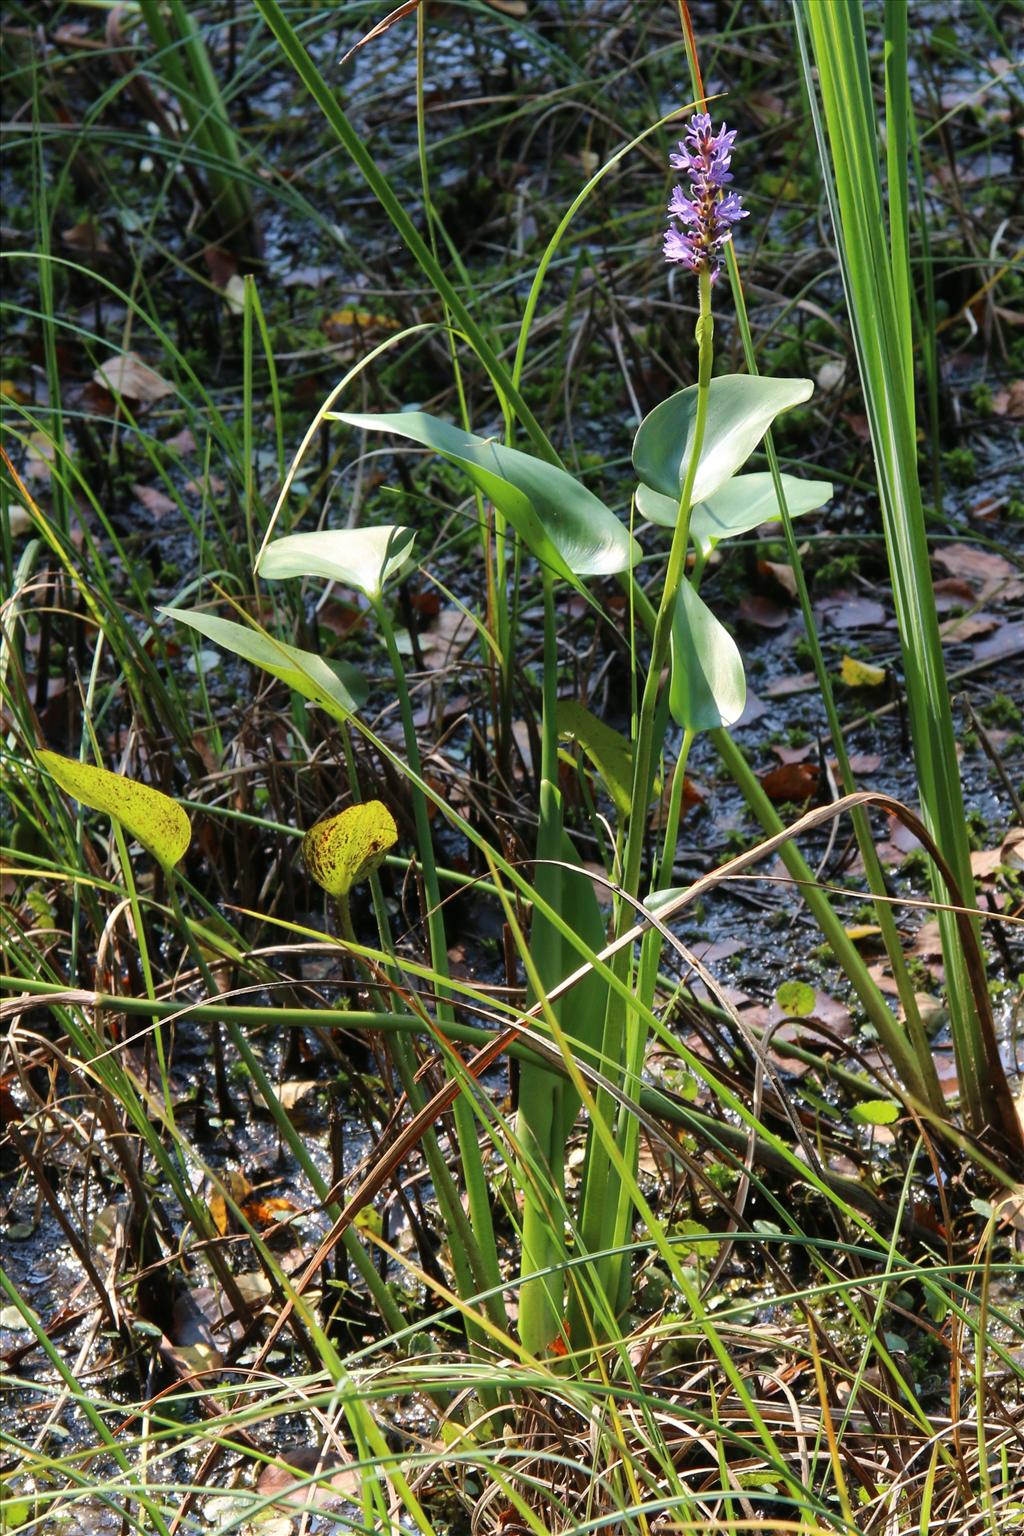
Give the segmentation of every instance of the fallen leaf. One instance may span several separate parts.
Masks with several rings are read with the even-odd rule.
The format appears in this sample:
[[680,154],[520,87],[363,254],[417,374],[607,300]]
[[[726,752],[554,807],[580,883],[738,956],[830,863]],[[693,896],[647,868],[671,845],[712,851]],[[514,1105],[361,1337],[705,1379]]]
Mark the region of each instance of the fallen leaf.
[[[233,1169],[225,1169],[220,1172],[219,1179],[236,1205],[242,1206],[252,1193],[252,1186],[243,1173]],[[208,1208],[216,1229],[220,1236],[225,1236],[230,1229],[231,1217],[226,1198],[216,1186],[212,1186],[207,1202]]]
[[784,764],[759,776],[761,785],[768,797],[775,801],[785,801],[800,802],[816,794],[820,777],[820,769],[817,763],[801,762],[790,764]]
[[101,255],[111,255],[111,249],[94,220],[87,218],[60,233],[62,242],[71,249],[82,254]]
[[149,487],[139,484],[133,484],[132,489],[133,493],[137,499],[154,518],[159,519],[168,513],[176,509],[176,502],[163,491],[156,487]]
[[849,655],[844,655],[841,663],[840,674],[843,682],[850,687],[871,688],[880,686],[886,681],[887,669],[858,660]]
[[771,749],[782,764],[791,765],[805,762],[817,749],[814,743],[808,743],[799,747],[787,747],[774,743]]
[[970,861],[972,873],[976,879],[982,880],[992,876],[1002,865],[1002,848],[996,848],[985,850],[972,850],[970,854]]
[[[684,775],[680,822],[684,822],[688,812],[695,806],[705,804],[706,794],[688,775]],[[665,785],[661,795],[653,807],[649,824],[652,831],[660,831],[665,824],[672,791],[671,782]]]
[[1024,869],[1024,828],[1013,828],[1005,837],[1000,852],[1001,860],[1010,870],[1019,870]]
[[995,415],[1006,416],[1015,419],[1024,419],[1024,379],[1013,381],[1007,389],[996,391],[992,397],[992,409]]
[[878,925],[865,923],[847,926],[844,930],[848,938],[855,944],[863,944],[878,939],[881,935],[881,929]]
[[315,1079],[310,1080],[290,1080],[281,1084],[277,1091],[278,1101],[287,1112],[291,1112],[305,1099],[314,1094],[321,1084]]
[[[849,759],[850,770],[855,774],[870,774],[875,772],[881,767],[882,759],[880,755],[875,753],[852,754]],[[833,771],[838,773],[838,765],[833,763]]]
[[771,630],[783,628],[790,620],[791,614],[788,610],[767,597],[757,594],[743,596],[738,606],[737,613],[739,618],[752,625]]
[[885,623],[886,611],[882,604],[876,600],[840,590],[815,604],[815,612],[819,622],[825,621],[833,627],[843,629],[866,627],[877,627]]
[[233,277],[238,275],[239,265],[238,258],[228,250],[212,244],[204,247],[202,254],[210,279],[214,286],[221,290],[225,289]]
[[989,634],[995,629],[1002,627],[1002,620],[987,611],[972,614],[957,615],[944,620],[940,625],[940,634],[943,640],[950,642],[964,642],[982,635]]
[[941,958],[941,936],[938,920],[927,920],[920,928],[914,938],[911,948],[911,954],[928,958]]
[[371,313],[360,309],[344,308],[328,314],[323,323],[323,329],[330,340],[341,341],[348,340],[354,332],[367,332],[377,330],[393,331],[399,329],[399,323],[390,317]]
[[798,693],[810,691],[818,685],[814,671],[809,671],[774,680],[764,687],[762,691],[765,697],[782,697]]
[[1024,580],[1014,565],[1002,555],[975,544],[959,542],[943,545],[934,552],[933,561],[944,569],[970,581],[975,591],[975,599],[984,601],[996,596],[1001,600],[1012,600],[1024,594]]
[[151,403],[174,393],[174,387],[152,369],[133,350],[111,358],[95,370],[92,376],[93,381],[111,392],[142,403]]
[[298,1211],[299,1207],[286,1197],[275,1196],[264,1199],[255,1198],[245,1201],[242,1210],[245,1217],[253,1226],[263,1228],[276,1226],[287,1213]]
[[420,633],[419,642],[425,666],[432,670],[440,669],[457,660],[475,637],[475,628],[468,616],[460,608],[449,606],[442,609],[428,627]]
[[955,606],[975,603],[975,590],[967,581],[956,577],[943,577],[933,583],[937,610],[943,612]]
[[299,1444],[285,1445],[276,1453],[275,1462],[264,1466],[257,1479],[256,1490],[262,1497],[271,1497],[275,1507],[297,1512],[307,1508],[323,1509],[346,1499],[358,1499],[362,1489],[362,1476],[338,1450]]
[[797,586],[796,577],[793,569],[789,564],[764,560],[758,560],[758,567],[759,573],[774,580],[789,596],[795,598],[797,594]]
[[186,427],[174,435],[166,439],[164,446],[172,451],[184,457],[196,450],[196,441],[190,429]]

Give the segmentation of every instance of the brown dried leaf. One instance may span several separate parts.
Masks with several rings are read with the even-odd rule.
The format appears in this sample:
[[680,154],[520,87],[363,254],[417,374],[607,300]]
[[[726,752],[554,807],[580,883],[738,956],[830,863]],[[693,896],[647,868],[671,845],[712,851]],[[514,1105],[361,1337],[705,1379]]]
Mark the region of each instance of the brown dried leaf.
[[118,394],[141,403],[151,403],[174,393],[174,387],[146,364],[136,352],[130,351],[111,358],[96,369],[92,376],[94,382],[114,394]]
[[943,568],[969,581],[975,590],[975,601],[997,597],[1004,602],[1024,595],[1024,582],[1015,566],[1002,555],[974,544],[958,542],[941,546],[934,554],[934,561]]
[[[352,1470],[349,1459],[333,1448],[320,1448],[296,1443],[282,1448],[276,1455],[276,1464],[267,1464],[260,1473],[256,1485],[257,1492],[264,1497],[273,1497],[275,1507],[290,1512],[298,1512],[305,1508],[323,1509],[342,1501],[359,1497],[361,1490],[361,1477],[358,1470]],[[308,1481],[315,1475],[318,1481]]]
[[759,776],[761,785],[768,797],[775,801],[801,802],[816,794],[820,777],[820,769],[817,763],[799,762],[780,766]]
[[1024,419],[1024,379],[1013,381],[1007,389],[996,391],[992,398],[992,410],[996,415],[1009,417],[1013,419]]
[[791,597],[795,598],[797,594],[797,586],[796,577],[793,569],[788,563],[765,560],[758,560],[758,570],[760,574],[773,580]]
[[177,508],[175,501],[163,491],[157,487],[146,486],[141,484],[133,484],[132,489],[134,495],[142,505],[154,518],[159,519]]
[[770,630],[781,629],[789,622],[791,616],[788,610],[767,597],[757,594],[743,596],[738,606],[737,613],[738,617],[748,623]]

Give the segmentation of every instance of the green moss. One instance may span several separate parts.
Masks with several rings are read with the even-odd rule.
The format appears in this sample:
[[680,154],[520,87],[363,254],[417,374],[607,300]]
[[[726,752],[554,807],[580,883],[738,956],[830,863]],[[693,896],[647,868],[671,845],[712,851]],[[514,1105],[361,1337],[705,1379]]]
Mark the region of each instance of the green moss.
[[971,448],[957,447],[942,454],[942,463],[948,477],[955,485],[966,488],[972,485],[976,479],[977,471],[975,454]]
[[832,557],[815,572],[814,580],[815,590],[822,590],[836,586],[860,571],[860,558],[854,551]]
[[1007,695],[998,693],[979,712],[984,723],[999,728],[1011,728],[1021,724],[1022,716],[1020,707]]

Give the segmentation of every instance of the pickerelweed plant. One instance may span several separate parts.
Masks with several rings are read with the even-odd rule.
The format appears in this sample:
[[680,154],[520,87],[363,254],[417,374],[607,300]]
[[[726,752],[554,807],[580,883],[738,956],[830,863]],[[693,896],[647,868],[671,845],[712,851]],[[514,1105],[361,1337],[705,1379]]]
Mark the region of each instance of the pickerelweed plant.
[[[620,782],[609,786],[619,814],[613,860],[617,878],[610,962],[549,1003],[560,982],[604,949],[605,921],[564,826],[558,775],[560,735],[572,735],[597,759],[598,722],[559,698],[557,594],[567,586],[591,602],[586,579],[617,574],[647,604],[632,575],[641,550],[614,513],[561,466],[417,410],[376,416],[333,409],[338,390],[320,415],[362,432],[389,433],[430,449],[460,470],[493,510],[496,539],[516,539],[538,564],[543,597],[544,637],[537,842],[533,880],[527,883],[489,848],[485,853],[532,901],[532,922],[522,948],[529,991],[568,1065],[574,1057],[599,1064],[606,1076],[589,1106],[591,1122],[578,1212],[567,1209],[564,1181],[565,1144],[580,1106],[581,1083],[534,1059],[522,1065],[516,1151],[523,1194],[519,1336],[530,1353],[545,1351],[567,1326],[573,1348],[585,1347],[598,1319],[613,1320],[627,1300],[629,1277],[623,1254],[636,1212],[637,1118],[619,1101],[640,1086],[663,939],[651,925],[637,953],[627,940],[640,903],[671,881],[688,753],[698,732],[727,729],[738,721],[746,702],[743,664],[734,640],[699,594],[701,577],[714,546],[777,515],[776,489],[769,475],[739,473],[776,416],[811,397],[811,381],[714,374],[712,295],[724,248],[745,211],[729,184],[733,134],[697,112],[671,161],[691,182],[672,193],[664,255],[693,274],[698,294],[697,383],[665,400],[643,420],[633,444],[637,513],[672,533],[658,604],[651,610],[651,655],[637,696],[631,741],[620,745]],[[438,977],[437,1020],[442,1027],[452,1023],[445,928],[428,811],[431,797],[463,831],[481,841],[451,808],[432,796],[423,774],[405,670],[383,589],[409,561],[413,534],[404,528],[323,531],[274,538],[275,514],[256,565],[265,580],[310,577],[344,582],[365,592],[385,642],[403,726],[406,772],[411,782],[432,964]],[[365,732],[352,691],[327,664],[256,630],[204,613],[175,611],[176,618],[288,681],[343,722]],[[455,1114],[475,1242],[467,1251],[478,1289],[499,1287],[487,1189],[477,1145],[478,1107],[467,1093],[456,1098]],[[673,765],[660,855],[645,883],[644,858],[649,812],[671,717],[683,735]],[[821,508],[831,496],[831,484],[782,476],[790,516]],[[564,1271],[572,1251],[596,1255],[584,1282],[574,1269],[574,1292],[566,1299]]]

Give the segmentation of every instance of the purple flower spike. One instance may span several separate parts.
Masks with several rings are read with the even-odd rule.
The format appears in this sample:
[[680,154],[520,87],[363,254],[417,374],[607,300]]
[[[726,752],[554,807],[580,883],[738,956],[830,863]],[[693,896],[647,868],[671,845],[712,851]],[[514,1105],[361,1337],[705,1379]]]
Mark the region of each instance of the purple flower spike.
[[723,190],[733,178],[730,169],[731,156],[736,130],[729,131],[723,126],[715,135],[709,113],[696,113],[691,118],[684,137],[670,157],[671,166],[686,173],[690,180],[689,193],[679,186],[674,189],[668,206],[669,224],[663,247],[666,261],[685,265],[693,272],[709,271],[711,283],[715,281],[722,267],[722,248],[732,237],[732,226],[748,215],[738,194]]

